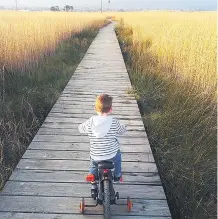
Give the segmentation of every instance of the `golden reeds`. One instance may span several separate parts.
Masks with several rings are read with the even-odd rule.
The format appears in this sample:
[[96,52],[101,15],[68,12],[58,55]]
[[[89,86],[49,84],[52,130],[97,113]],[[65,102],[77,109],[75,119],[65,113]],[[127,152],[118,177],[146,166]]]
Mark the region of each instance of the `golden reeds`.
[[174,72],[178,75],[178,77],[187,79],[197,86],[201,86],[202,89],[208,89],[208,87],[215,85],[216,81],[216,12],[147,12],[143,13],[131,13],[115,14],[117,18],[123,18],[125,24],[132,26],[134,35],[133,39],[133,43],[139,41],[150,41],[149,52],[150,54],[158,59],[158,62],[162,64],[165,69],[169,69],[169,71]]
[[0,12],[0,67],[5,66],[10,69],[25,70],[31,63],[35,63],[45,55],[50,54],[55,50],[57,44],[61,41],[69,37],[70,35],[78,33],[85,28],[91,25],[94,25],[105,20],[101,14],[93,13],[70,13],[36,12]]

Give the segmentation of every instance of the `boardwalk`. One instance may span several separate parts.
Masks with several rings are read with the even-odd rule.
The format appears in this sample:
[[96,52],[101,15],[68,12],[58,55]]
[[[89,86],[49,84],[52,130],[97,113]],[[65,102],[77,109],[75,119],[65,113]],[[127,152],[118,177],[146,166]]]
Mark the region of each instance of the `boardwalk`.
[[[127,90],[131,89],[131,84],[113,28],[113,24],[101,30],[89,49],[86,55],[80,64],[57,102],[54,106],[26,152],[1,193],[0,198],[0,219],[68,219],[102,219],[102,207],[87,209],[87,215],[84,216],[79,214],[79,203],[82,197],[87,197],[88,203],[93,201],[89,199],[90,193],[90,185],[84,181],[89,165],[89,141],[88,137],[79,135],[77,128],[79,124],[87,119],[94,114],[94,102],[97,94],[108,93],[114,97],[113,112],[114,116],[120,119],[128,127],[128,131],[124,136],[120,137],[121,149],[123,153],[123,173],[124,183],[116,183],[115,187],[120,193],[121,198],[119,206],[112,206],[113,218],[118,219],[171,219],[167,202],[141,118],[136,100],[127,94]],[[131,196],[134,203],[134,207],[132,213],[127,213],[126,206],[123,205],[127,196]]]

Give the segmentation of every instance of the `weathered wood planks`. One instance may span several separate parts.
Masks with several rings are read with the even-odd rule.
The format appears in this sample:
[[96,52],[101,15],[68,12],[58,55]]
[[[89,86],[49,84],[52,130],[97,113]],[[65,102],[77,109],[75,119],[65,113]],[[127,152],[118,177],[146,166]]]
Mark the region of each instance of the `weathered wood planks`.
[[[0,197],[0,211],[8,211],[12,210],[16,212],[43,213],[47,213],[49,212],[54,214],[56,213],[61,214],[59,213],[66,212],[63,214],[76,214],[78,217],[78,203],[80,200],[79,198],[65,197],[48,197],[20,196],[6,197],[2,196],[4,197]],[[125,200],[119,200],[120,205],[112,206],[112,213],[115,215],[121,215],[125,216],[129,215],[147,216],[153,215],[154,216],[169,216],[168,208],[166,202],[162,200],[142,200],[136,199],[135,202],[136,206],[130,215],[126,212]],[[95,217],[102,214],[102,207],[98,206],[94,211]],[[93,210],[92,212],[89,208],[87,214],[93,214]],[[93,202],[88,199],[87,204],[92,204]],[[144,205],[147,208],[143,208]],[[89,216],[86,217],[89,218]]]
[[[38,182],[60,182],[77,183],[75,182],[85,183],[84,180],[84,172],[73,171],[55,170],[32,170],[20,169],[16,168],[12,175],[10,179],[12,181],[29,182],[27,181]],[[123,172],[123,176],[125,180],[121,183],[124,184],[136,183],[135,184],[161,185],[160,177],[159,176],[157,172],[145,173],[141,173]]]
[[[53,150],[27,150],[23,157],[25,159],[45,159],[64,160],[81,160],[81,156],[83,159],[84,160],[88,161],[90,160],[89,155],[89,153],[88,146],[86,151],[71,151],[65,152],[67,151]],[[128,162],[126,161],[133,162],[131,161],[140,162],[154,162],[154,159],[152,153],[146,153],[140,152],[142,153],[134,152],[136,153],[128,152],[123,152],[122,155],[122,160]]]
[[[38,169],[61,170],[67,170],[71,171],[75,170],[80,171],[87,171],[89,168],[89,161],[85,161],[81,156],[81,160],[59,160],[31,159],[22,159],[17,166],[17,168],[24,169]],[[131,162],[127,162],[123,161],[122,166],[123,171],[126,172],[139,172],[137,173],[144,172],[156,172],[157,170],[155,163],[149,162],[150,163],[140,162]]]

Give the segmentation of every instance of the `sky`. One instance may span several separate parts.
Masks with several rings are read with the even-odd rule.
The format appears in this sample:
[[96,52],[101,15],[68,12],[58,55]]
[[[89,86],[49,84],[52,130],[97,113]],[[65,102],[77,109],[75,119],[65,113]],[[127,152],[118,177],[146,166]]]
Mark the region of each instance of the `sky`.
[[[197,9],[206,10],[216,10],[216,0],[111,0],[110,7],[112,9],[155,9],[153,10],[160,9],[173,9],[194,10],[199,10]],[[18,0],[18,6],[23,7],[49,7],[53,5],[58,5],[56,6],[62,7],[67,4],[72,5],[76,8],[100,8],[101,0]],[[15,0],[0,0],[0,6],[15,6]],[[102,0],[104,8],[108,8],[108,0]]]

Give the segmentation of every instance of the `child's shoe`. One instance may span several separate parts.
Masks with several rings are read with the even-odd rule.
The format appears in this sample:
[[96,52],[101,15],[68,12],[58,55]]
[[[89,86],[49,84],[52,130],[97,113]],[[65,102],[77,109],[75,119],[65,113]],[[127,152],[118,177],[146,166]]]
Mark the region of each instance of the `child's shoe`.
[[114,176],[114,182],[118,182],[122,180],[122,176],[116,177],[118,176]]

